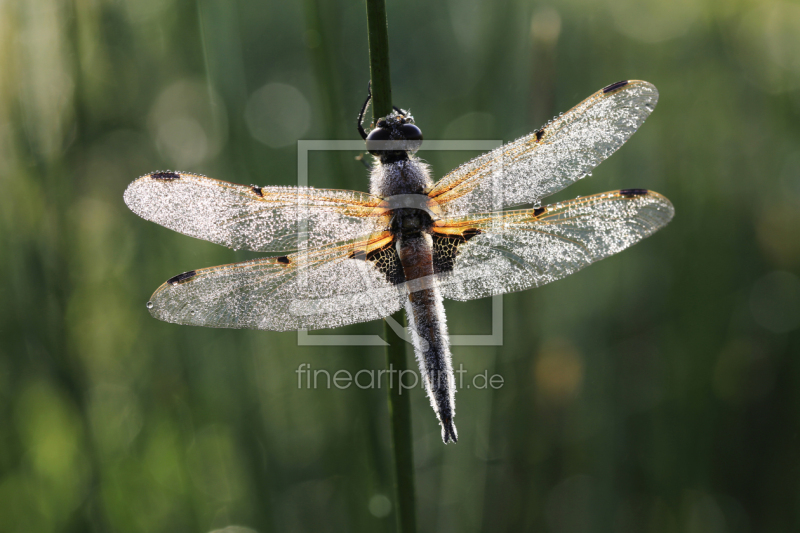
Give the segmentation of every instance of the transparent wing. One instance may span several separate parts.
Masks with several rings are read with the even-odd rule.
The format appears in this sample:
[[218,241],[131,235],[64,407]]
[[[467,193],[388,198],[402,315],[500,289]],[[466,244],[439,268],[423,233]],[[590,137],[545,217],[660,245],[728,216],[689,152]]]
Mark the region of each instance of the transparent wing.
[[654,108],[658,98],[658,92],[652,84],[642,81],[626,81],[611,85],[593,95],[535,132],[467,162],[442,178],[428,195],[438,202],[445,217],[496,210],[527,203],[535,203],[587,175],[592,169],[618,149],[641,125]]
[[439,283],[444,297],[462,301],[532,288],[563,278],[599,260],[621,251],[657,231],[671,220],[675,210],[669,200],[655,192],[637,189],[598,194],[540,208],[471,216],[448,220],[434,231],[446,234],[465,234],[471,237],[458,246],[451,272],[442,274]]
[[314,329],[334,327],[382,318],[400,309],[406,296],[401,287],[392,284],[374,261],[365,260],[374,249],[388,248],[392,240],[391,234],[383,233],[366,240],[345,242],[280,257],[272,257],[193,271],[176,276],[159,286],[147,306],[155,318],[173,323],[212,327],[260,329],[282,331],[300,328]]
[[380,207],[380,199],[361,192],[340,190],[288,187],[260,187],[239,185],[192,174],[172,172],[157,172],[142,177],[130,184],[124,195],[125,202],[133,212],[144,218],[181,233],[236,249],[259,251],[285,251],[298,249],[298,237],[306,238],[309,248],[367,236],[385,229],[389,221]]

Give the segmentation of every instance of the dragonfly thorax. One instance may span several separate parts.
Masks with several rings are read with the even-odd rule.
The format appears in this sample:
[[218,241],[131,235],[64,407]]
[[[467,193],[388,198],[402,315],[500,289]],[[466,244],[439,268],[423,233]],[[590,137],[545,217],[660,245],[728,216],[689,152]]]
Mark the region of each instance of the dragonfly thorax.
[[403,208],[394,210],[392,219],[391,230],[396,235],[406,237],[416,235],[429,230],[433,225],[433,221],[429,214],[423,210],[411,208]]
[[410,155],[408,159],[387,163],[373,164],[370,177],[370,194],[384,198],[400,195],[425,194],[434,184],[427,164]]

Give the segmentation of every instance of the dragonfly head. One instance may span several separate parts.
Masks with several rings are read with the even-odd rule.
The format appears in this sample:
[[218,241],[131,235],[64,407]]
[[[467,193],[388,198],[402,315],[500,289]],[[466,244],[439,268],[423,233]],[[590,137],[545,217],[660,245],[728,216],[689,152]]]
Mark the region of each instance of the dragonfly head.
[[414,123],[414,119],[408,112],[402,110],[394,111],[389,115],[378,120],[375,127],[366,138],[367,148],[370,153],[383,159],[394,160],[405,159],[408,155],[416,152],[421,145],[423,138],[421,130]]

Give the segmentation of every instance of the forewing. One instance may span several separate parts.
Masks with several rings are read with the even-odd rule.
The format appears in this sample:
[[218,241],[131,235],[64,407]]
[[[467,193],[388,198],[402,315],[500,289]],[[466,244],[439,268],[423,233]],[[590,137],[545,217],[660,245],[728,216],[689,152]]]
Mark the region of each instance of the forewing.
[[346,242],[279,257],[272,257],[188,272],[171,278],[155,291],[148,306],[153,317],[172,323],[210,327],[243,328],[283,331],[301,328],[313,329],[334,327],[381,318],[401,309],[405,296],[401,289],[387,280],[386,274],[377,267],[375,262],[363,259],[377,246],[382,246],[392,238],[389,234],[378,234],[367,240]]
[[653,233],[668,223],[674,214],[673,206],[666,198],[655,192],[637,189],[611,192],[581,198],[541,208],[471,216],[447,220],[437,231],[448,233],[468,232],[474,235],[458,247],[451,272],[442,275],[439,283],[444,297],[456,300],[468,300],[532,288],[563,278],[599,260],[621,251]]
[[291,187],[262,187],[238,185],[193,174],[170,172],[157,172],[142,177],[130,184],[124,195],[124,200],[131,210],[143,218],[184,234],[233,248],[264,252],[298,250],[298,239],[307,240],[307,246],[315,247],[367,236],[386,227],[389,220],[379,206],[381,199],[356,191]]
[[535,132],[461,165],[438,182],[429,194],[440,206],[445,217],[496,210],[526,203],[534,203],[564,188],[587,175],[592,169],[618,149],[641,125],[654,108],[658,98],[658,92],[652,84],[642,81],[627,81],[614,84],[599,91]]

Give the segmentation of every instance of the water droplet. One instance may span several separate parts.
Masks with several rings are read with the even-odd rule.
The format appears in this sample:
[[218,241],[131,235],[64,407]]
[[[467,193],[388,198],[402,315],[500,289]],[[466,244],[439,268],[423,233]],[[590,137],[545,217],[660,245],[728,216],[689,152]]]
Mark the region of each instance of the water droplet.
[[586,174],[589,178],[590,177],[592,176],[592,172],[591,171]]
[[369,502],[369,510],[372,515],[379,518],[382,518],[389,515],[392,507],[391,502],[387,497],[381,494],[374,495]]
[[147,309],[152,309],[154,307],[154,303],[152,301],[148,301],[146,304]]
[[565,113],[561,112],[560,111],[559,116],[563,116],[563,114]]
[[536,209],[540,209],[542,206],[541,201],[536,201],[534,204],[534,208]]

